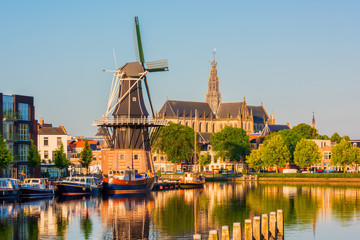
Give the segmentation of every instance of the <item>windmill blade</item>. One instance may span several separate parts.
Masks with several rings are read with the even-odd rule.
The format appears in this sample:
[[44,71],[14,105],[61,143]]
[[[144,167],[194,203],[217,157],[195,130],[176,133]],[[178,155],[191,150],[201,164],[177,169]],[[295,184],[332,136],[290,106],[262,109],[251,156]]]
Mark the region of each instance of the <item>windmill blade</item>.
[[168,71],[168,61],[167,59],[163,59],[163,60],[152,61],[150,62],[146,62],[147,69],[150,73],[151,72]]
[[149,90],[148,84],[146,76],[144,76],[144,80],[146,88],[147,93],[151,108],[152,115],[154,118],[154,112],[152,103]]
[[135,50],[137,61],[144,65],[145,59],[144,61],[144,56],[143,51],[141,38],[140,31],[139,21],[137,15],[134,20],[134,34]]

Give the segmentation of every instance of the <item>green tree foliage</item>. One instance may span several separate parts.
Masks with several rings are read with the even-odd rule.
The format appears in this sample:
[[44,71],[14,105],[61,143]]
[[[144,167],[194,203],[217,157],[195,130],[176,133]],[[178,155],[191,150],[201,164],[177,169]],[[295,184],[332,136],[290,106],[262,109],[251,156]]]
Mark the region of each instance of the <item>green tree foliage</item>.
[[350,142],[347,141],[343,139],[337,145],[332,148],[331,155],[331,164],[334,165],[339,165],[343,167],[343,171],[345,172],[346,170],[346,166],[359,161],[359,151],[357,147],[353,147]]
[[301,139],[297,145],[294,154],[294,160],[295,164],[302,168],[317,164],[321,161],[321,155],[319,151],[318,152],[318,147],[316,143],[310,140],[302,139]]
[[54,160],[54,165],[61,170],[69,166],[70,165],[70,161],[67,157],[65,152],[64,154],[64,148],[62,143],[61,145],[57,150],[56,148]]
[[245,131],[241,128],[236,128],[228,126],[220,131],[212,135],[210,139],[210,142],[213,147],[212,150],[216,153],[215,157],[224,159],[222,160],[238,161],[243,158],[250,153],[250,143],[249,138]]
[[326,135],[319,135],[318,134],[317,139],[324,140],[331,140],[329,139],[331,138]]
[[92,149],[90,147],[87,140],[85,140],[85,145],[83,149],[80,153],[81,159],[80,157],[80,162],[82,166],[82,167],[86,168],[87,174],[88,172],[89,166],[93,159]]
[[348,136],[343,136],[343,140],[344,139],[347,141],[351,141],[350,137]]
[[330,138],[332,142],[340,143],[340,142],[342,139],[340,135],[336,132],[330,137],[332,138]]
[[315,139],[316,138],[318,134],[316,133],[316,129],[315,129],[308,125],[304,123],[302,123],[293,127],[291,130],[298,134],[301,138],[311,139]]
[[1,134],[0,137],[0,167],[1,169],[5,169],[13,160],[13,156],[12,155],[11,150],[7,149],[6,146],[5,141],[2,136]]
[[276,170],[277,173],[278,171],[278,167],[285,167],[286,163],[290,162],[291,155],[289,150],[282,136],[281,135],[277,135],[264,142],[264,145],[261,150],[261,158],[264,162],[264,166],[269,167],[275,166]]
[[210,156],[209,152],[204,153],[206,154],[200,156],[199,161],[201,167],[203,167],[211,163],[211,154]]
[[256,149],[251,151],[250,156],[249,154],[246,158],[246,161],[249,165],[249,167],[254,169],[258,171],[259,170],[263,167],[265,167],[264,164],[264,163],[261,158],[261,149]]
[[29,150],[27,158],[27,160],[32,168],[36,168],[39,164],[40,166],[41,160],[40,155],[38,149],[37,151],[37,147],[34,144],[33,140],[31,140],[31,144]]
[[303,137],[300,135],[295,131],[289,129],[285,129],[278,132],[273,133],[267,136],[265,140],[268,140],[273,137],[277,135],[281,135],[290,152],[290,156],[291,162],[294,158],[294,152],[297,144],[300,140]]
[[89,214],[87,211],[86,214],[85,218],[81,218],[80,221],[80,228],[82,231],[84,235],[85,240],[86,239],[90,239],[91,234],[92,230],[92,222],[89,216]]
[[[188,161],[192,159],[194,154],[194,135],[195,133],[193,129],[187,126],[177,124],[170,122],[168,126],[161,128],[159,135],[154,143],[152,147],[153,151],[162,152],[166,154],[168,160],[174,163],[178,163],[184,160]],[[201,148],[196,148],[199,150]]]

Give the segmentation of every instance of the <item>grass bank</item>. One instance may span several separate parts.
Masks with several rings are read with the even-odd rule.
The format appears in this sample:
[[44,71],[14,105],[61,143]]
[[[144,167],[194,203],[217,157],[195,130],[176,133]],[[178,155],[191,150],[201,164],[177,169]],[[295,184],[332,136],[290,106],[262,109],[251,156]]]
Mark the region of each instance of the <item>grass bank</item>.
[[337,178],[359,178],[360,181],[360,173],[257,173],[254,175],[257,175],[259,179],[260,178],[311,178],[330,179]]

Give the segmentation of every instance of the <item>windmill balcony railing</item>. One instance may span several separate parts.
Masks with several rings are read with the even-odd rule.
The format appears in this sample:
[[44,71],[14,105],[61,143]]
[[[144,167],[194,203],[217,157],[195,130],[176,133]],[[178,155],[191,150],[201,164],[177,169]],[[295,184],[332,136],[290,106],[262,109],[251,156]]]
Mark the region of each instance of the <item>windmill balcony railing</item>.
[[108,118],[104,117],[104,118],[98,120],[94,120],[94,125],[98,126],[111,125],[139,125],[158,126],[164,126],[168,125],[168,121],[163,119],[158,119],[138,118]]

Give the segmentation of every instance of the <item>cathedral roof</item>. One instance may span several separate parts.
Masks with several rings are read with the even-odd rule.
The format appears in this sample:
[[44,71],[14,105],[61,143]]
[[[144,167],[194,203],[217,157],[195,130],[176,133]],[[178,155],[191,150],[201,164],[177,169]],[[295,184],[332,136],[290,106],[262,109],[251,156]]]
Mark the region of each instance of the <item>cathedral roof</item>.
[[265,135],[264,136],[268,135],[273,132],[277,132],[285,129],[290,129],[289,126],[285,125],[273,124],[275,125],[266,125],[262,131],[261,130],[261,135]]
[[173,100],[167,100],[164,104],[162,108],[160,110],[158,114],[160,116],[164,116],[195,117],[195,110],[197,110],[199,119],[204,117],[208,118],[212,118],[213,114],[213,113],[208,103],[204,102],[179,101]]
[[[226,103],[220,103],[217,114],[218,118],[228,118],[230,115],[230,118],[235,118],[239,116],[239,109],[241,112],[241,108],[243,107],[244,102],[230,102]],[[257,121],[261,121],[265,120],[265,122],[268,118],[267,114],[262,106],[252,106],[246,105],[247,108],[250,114],[252,112],[254,120]]]

